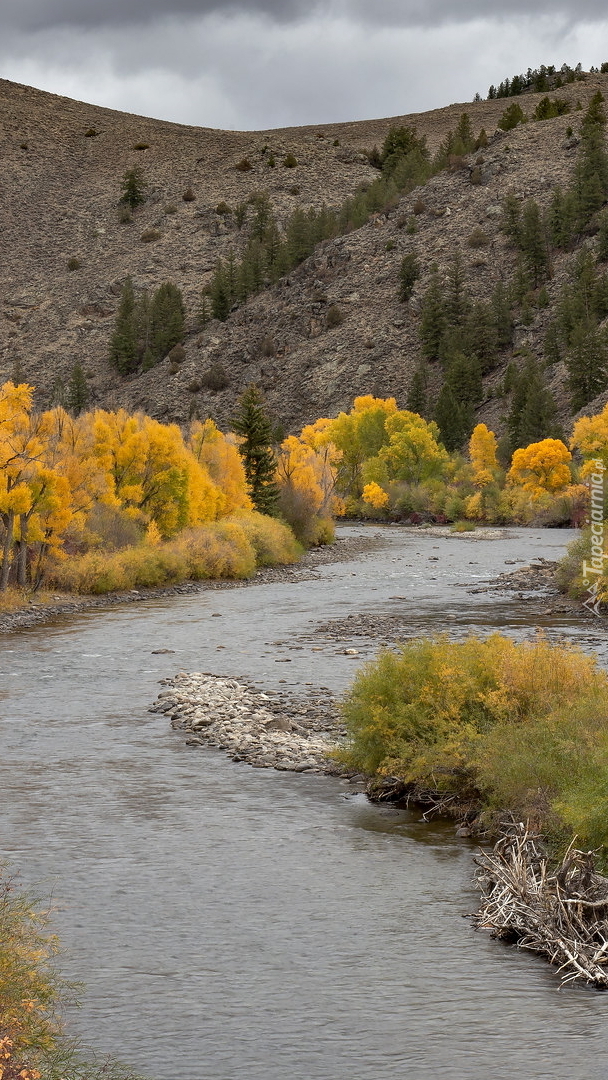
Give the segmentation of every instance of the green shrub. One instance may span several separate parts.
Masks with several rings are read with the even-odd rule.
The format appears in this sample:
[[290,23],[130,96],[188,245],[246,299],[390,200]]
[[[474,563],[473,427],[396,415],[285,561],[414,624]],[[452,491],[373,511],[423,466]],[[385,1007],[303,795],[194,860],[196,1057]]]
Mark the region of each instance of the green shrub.
[[254,167],[252,165],[248,158],[243,158],[235,165],[235,169],[242,172],[249,171]]
[[473,636],[456,643],[445,637],[414,639],[394,651],[385,650],[359,673],[343,707],[349,742],[337,755],[351,767],[372,775],[391,776],[414,788],[445,792],[473,802],[488,814],[505,810],[562,841],[575,827],[580,843],[608,849],[608,730],[608,676],[593,659],[574,647],[550,644],[542,639],[520,644],[496,633],[484,640]]
[[285,157],[283,161],[283,167],[288,168],[293,168],[297,166],[298,162],[296,158],[292,153],[288,153]]
[[96,137],[98,133],[96,129],[94,127],[90,127],[85,131],[84,136],[86,138]]
[[467,240],[468,246],[474,249],[477,249],[489,246],[490,240],[485,231],[480,227],[476,227],[469,236]]
[[344,321],[344,317],[340,309],[337,305],[331,305],[327,311],[326,320],[327,329],[335,328],[341,325]]
[[229,216],[232,212],[230,207],[226,201],[222,200],[216,207],[215,211],[217,215],[222,216]]
[[230,384],[230,379],[223,366],[219,363],[215,363],[204,372],[200,379],[202,387],[212,391],[219,391],[227,388]]
[[191,186],[187,187],[182,195],[182,200],[185,202],[192,202],[196,200],[196,196]]
[[75,271],[81,268],[82,265],[81,260],[74,256],[68,259],[66,264],[68,271]]

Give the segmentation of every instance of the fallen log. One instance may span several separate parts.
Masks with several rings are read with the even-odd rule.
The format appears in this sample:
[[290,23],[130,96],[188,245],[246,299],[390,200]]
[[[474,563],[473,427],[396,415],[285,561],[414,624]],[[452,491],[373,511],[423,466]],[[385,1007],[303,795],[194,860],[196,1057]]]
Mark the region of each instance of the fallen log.
[[480,853],[475,859],[477,866],[475,879],[482,895],[481,909],[471,917],[477,929],[489,930],[492,936],[544,956],[557,967],[563,984],[581,981],[599,988],[608,988],[608,879],[596,872],[594,853],[577,850],[572,843],[559,866],[551,866],[541,838],[521,823],[510,823],[492,851]]

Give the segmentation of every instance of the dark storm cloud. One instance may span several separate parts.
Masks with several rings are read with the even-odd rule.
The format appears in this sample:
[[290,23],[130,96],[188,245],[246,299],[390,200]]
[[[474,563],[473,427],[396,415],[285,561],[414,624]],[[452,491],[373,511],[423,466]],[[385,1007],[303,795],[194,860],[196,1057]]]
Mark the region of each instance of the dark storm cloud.
[[[82,0],[3,0],[2,22],[7,26],[23,30],[44,30],[58,26],[95,27],[150,23],[162,18],[201,17],[208,15],[230,16],[238,13],[264,17],[281,24],[307,19],[322,13],[343,17],[347,20],[374,26],[435,27],[448,23],[464,23],[474,19],[511,21],[518,15],[531,15],[530,0],[510,0],[507,7],[502,0],[377,0],[320,0],[315,3],[308,0],[125,0],[106,0],[102,2]],[[606,4],[600,0],[535,0],[533,13],[536,18],[547,15],[580,21],[594,22],[606,18]]]

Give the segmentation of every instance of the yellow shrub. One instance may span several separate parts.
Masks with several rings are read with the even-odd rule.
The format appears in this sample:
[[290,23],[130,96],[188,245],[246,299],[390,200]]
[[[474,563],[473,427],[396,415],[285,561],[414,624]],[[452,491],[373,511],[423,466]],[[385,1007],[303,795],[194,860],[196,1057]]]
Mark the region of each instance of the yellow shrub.
[[274,518],[253,511],[246,514],[238,515],[233,519],[243,531],[255,550],[257,566],[275,566],[296,563],[301,555],[302,550],[290,528],[282,522]]

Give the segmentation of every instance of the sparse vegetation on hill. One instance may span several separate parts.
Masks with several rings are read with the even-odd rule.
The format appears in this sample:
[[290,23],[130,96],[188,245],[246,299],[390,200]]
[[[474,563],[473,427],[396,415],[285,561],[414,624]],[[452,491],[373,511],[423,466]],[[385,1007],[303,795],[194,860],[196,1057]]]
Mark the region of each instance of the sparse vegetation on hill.
[[[602,407],[602,377],[579,388],[570,370],[580,356],[597,356],[603,333],[601,306],[571,343],[563,320],[555,320],[561,292],[576,277],[575,262],[583,250],[603,262],[608,247],[601,165],[604,135],[597,123],[586,124],[585,111],[608,77],[592,71],[582,80],[519,97],[531,122],[496,135],[506,102],[496,98],[411,117],[272,133],[205,132],[65,103],[48,95],[0,82],[0,110],[5,109],[16,136],[4,158],[8,257],[0,271],[5,298],[0,325],[3,377],[35,382],[40,406],[50,405],[80,362],[91,404],[136,408],[185,425],[190,417],[212,415],[225,425],[241,392],[253,382],[264,390],[271,408],[290,431],[321,414],[337,414],[358,393],[395,394],[401,405],[413,397],[426,417],[453,415],[452,403],[471,381],[478,397],[477,360],[482,366],[482,398],[464,403],[462,446],[473,423],[484,422],[504,436],[515,390],[507,368],[520,373],[532,355],[555,401],[556,421],[567,436],[572,410],[591,392],[585,406]],[[183,296],[184,318],[179,361],[168,350],[152,360],[143,331],[124,333],[116,362],[108,345],[120,322],[121,295],[130,276],[135,303],[170,279]],[[430,359],[419,330],[435,265],[439,294],[445,297],[458,254],[463,294],[471,298],[474,314],[451,316],[439,359]],[[133,168],[133,146],[145,143],[145,202],[120,206],[135,227],[122,225],[115,210],[122,177]],[[497,346],[493,297],[501,291],[511,339]],[[267,167],[270,155],[280,164],[289,153],[297,159],[297,186],[284,169]],[[509,199],[522,235],[499,231]],[[401,270],[413,258],[419,275],[402,283]],[[65,269],[76,251],[81,265],[75,273]],[[338,309],[343,322],[332,327],[328,311]],[[270,355],[258,346],[265,338],[274,341]],[[43,268],[37,254],[43,246],[50,253]],[[241,173],[234,165],[245,158],[252,167]],[[467,343],[467,320],[479,326]],[[222,380],[207,379],[207,373],[222,369]],[[41,132],[66,134],[41,142]],[[140,243],[143,234],[160,237],[154,243]],[[29,116],[40,116],[37,128],[28,128]],[[189,203],[181,198],[190,188],[197,198]],[[408,190],[427,173],[426,186]],[[51,249],[38,232],[55,237]],[[36,203],[35,220],[24,209]],[[96,137],[82,137],[93,126]]]

